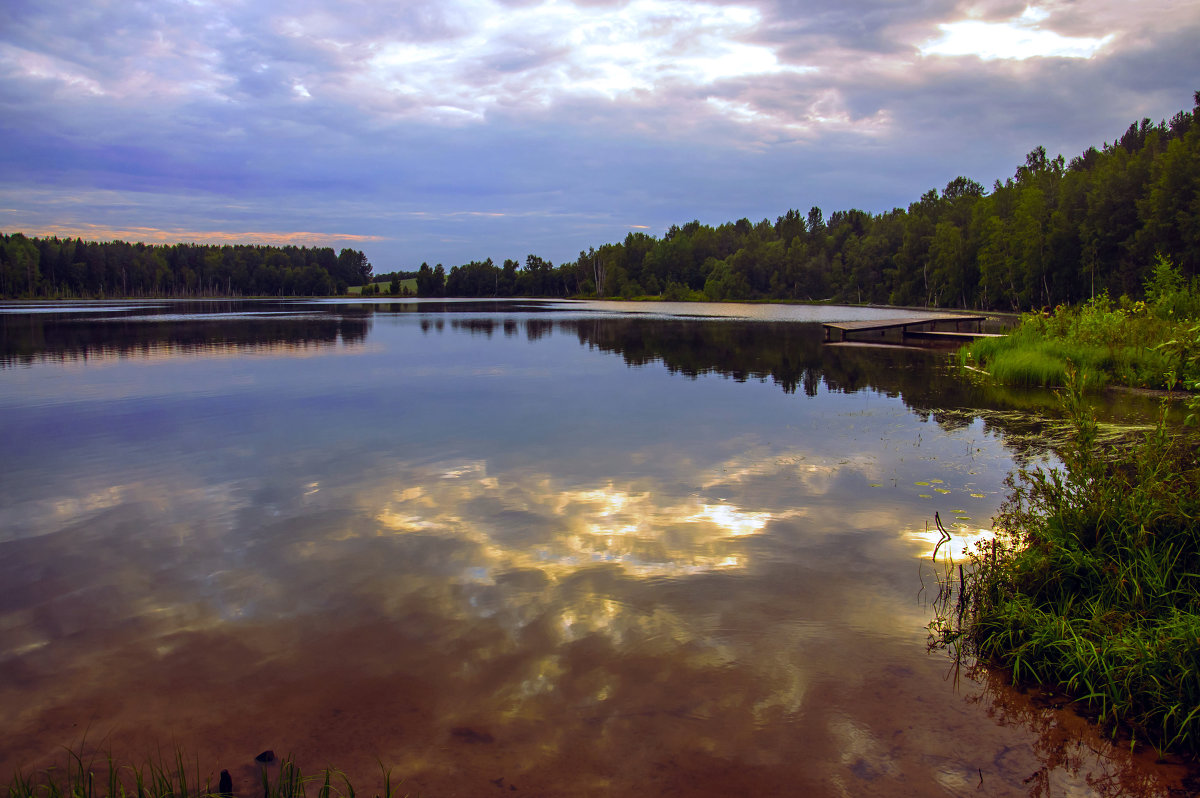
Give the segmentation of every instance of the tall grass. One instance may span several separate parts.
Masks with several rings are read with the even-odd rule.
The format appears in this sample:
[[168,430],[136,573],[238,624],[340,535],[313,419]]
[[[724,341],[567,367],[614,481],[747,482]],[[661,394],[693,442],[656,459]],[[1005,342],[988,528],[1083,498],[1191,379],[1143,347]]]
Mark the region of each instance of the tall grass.
[[1074,384],[1064,397],[1075,426],[1075,440],[1063,453],[1063,469],[1022,469],[1009,478],[1010,494],[996,521],[1001,534],[996,543],[978,551],[963,576],[956,613],[944,613],[931,627],[940,642],[1008,669],[1015,681],[1051,684],[1073,696],[1113,730],[1121,728],[1158,747],[1194,754],[1200,752],[1200,441],[1170,432],[1164,416],[1151,433],[1120,447],[1099,444],[1097,424],[1082,402],[1080,386]]

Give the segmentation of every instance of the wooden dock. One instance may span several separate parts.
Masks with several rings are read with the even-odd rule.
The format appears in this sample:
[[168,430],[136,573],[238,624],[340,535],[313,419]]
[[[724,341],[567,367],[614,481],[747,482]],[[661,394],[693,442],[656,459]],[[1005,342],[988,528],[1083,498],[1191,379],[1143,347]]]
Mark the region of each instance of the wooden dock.
[[941,313],[880,320],[867,320],[824,323],[825,340],[830,342],[833,331],[838,334],[837,341],[847,341],[852,334],[876,332],[882,337],[890,331],[900,330],[902,338],[933,340],[967,340],[995,335],[981,332],[982,324],[987,316]]

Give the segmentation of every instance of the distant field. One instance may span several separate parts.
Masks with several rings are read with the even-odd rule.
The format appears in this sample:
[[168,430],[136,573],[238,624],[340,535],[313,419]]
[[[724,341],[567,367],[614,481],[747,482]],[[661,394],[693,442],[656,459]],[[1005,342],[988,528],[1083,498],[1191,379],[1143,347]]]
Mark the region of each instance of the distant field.
[[[406,287],[415,295],[417,288],[417,282],[416,278],[411,278],[400,281],[401,291]],[[347,289],[349,295],[361,295],[364,286],[352,286]],[[390,290],[390,282],[377,283],[380,287],[380,295],[387,295]]]

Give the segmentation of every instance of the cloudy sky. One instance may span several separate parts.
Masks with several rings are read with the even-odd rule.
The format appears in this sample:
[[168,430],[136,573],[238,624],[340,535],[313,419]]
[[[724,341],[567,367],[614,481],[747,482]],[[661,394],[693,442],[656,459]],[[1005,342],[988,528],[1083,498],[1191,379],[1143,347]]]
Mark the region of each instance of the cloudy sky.
[[963,174],[986,185],[1009,176],[1037,144],[1070,158],[1090,145],[1113,140],[1135,119],[1161,120],[1190,107],[1200,80],[1200,4],[1194,0],[1048,0],[1039,3],[942,0],[402,0],[395,2],[312,0],[6,0],[0,24],[0,231],[124,240],[284,243],[362,248],[379,272],[429,263],[541,255],[558,263],[638,229],[658,236],[673,223],[773,219],[790,208],[889,210]]

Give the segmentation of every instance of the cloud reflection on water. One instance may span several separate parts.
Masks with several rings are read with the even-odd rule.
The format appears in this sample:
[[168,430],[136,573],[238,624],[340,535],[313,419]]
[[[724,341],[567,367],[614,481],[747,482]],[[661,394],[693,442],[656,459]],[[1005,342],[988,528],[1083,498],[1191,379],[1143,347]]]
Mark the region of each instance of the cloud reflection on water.
[[481,569],[492,577],[497,569],[534,567],[554,577],[591,564],[613,563],[630,575],[641,577],[676,576],[738,566],[744,558],[732,541],[763,531],[774,514],[746,510],[728,503],[710,504],[697,495],[671,496],[659,485],[608,482],[603,487],[568,487],[546,474],[522,474],[502,480],[488,475],[483,462],[449,468],[438,480],[407,474],[403,482],[418,481],[421,487],[403,489],[389,496],[376,517],[383,528],[400,533],[437,531],[463,540],[478,541],[488,563]]
[[[484,460],[414,465],[398,462],[371,477],[318,486],[302,477],[254,497],[245,484],[189,489],[162,476],[116,487],[106,501],[71,507],[72,521],[55,533],[27,539],[6,568],[9,590],[24,591],[29,610],[6,614],[5,668],[34,673],[19,721],[41,726],[39,713],[86,699],[95,689],[149,678],[148,666],[196,656],[195,646],[239,648],[239,663],[253,673],[306,656],[304,640],[336,619],[370,633],[400,671],[440,671],[438,695],[463,697],[438,711],[451,723],[521,724],[567,712],[621,725],[626,714],[678,712],[690,722],[747,728],[743,736],[685,739],[718,757],[750,754],[739,740],[803,712],[814,679],[828,679],[831,665],[815,646],[844,650],[846,629],[894,629],[899,640],[919,634],[920,612],[859,583],[854,601],[828,576],[819,541],[798,541],[796,531],[811,522],[801,500],[807,479],[824,491],[826,470],[796,469],[791,455],[750,472],[743,456],[664,481],[640,479],[580,485],[545,473],[492,471]],[[746,507],[738,490],[776,482],[792,474],[790,495]],[[766,539],[778,536],[815,550],[812,565],[787,565]],[[357,644],[347,650],[343,678],[362,678],[379,658]],[[703,496],[705,473],[724,473],[719,504]],[[21,572],[34,563],[54,563],[57,577],[47,582]],[[215,675],[189,666],[202,696]],[[826,530],[823,535],[877,535],[879,529]],[[266,495],[298,496],[299,502],[271,507]],[[45,517],[26,519],[32,527],[55,525]]]

